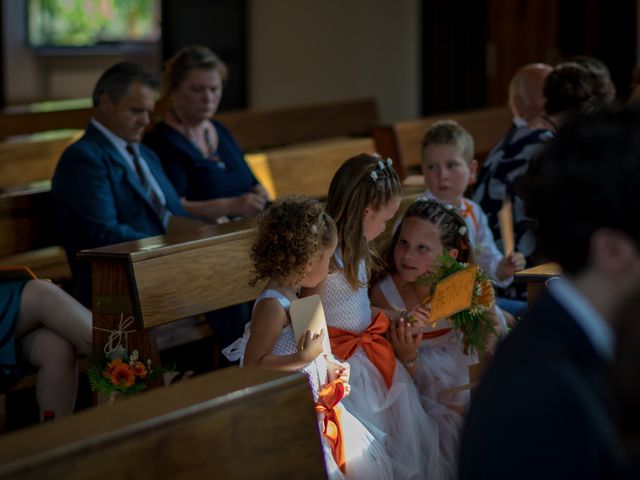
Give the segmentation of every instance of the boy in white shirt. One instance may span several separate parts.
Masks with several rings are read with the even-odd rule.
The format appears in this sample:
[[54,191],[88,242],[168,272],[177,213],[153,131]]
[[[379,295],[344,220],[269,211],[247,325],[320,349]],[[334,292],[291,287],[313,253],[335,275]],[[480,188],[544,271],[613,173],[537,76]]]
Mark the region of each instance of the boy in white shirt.
[[[445,120],[434,123],[424,136],[421,147],[422,161],[422,169],[428,189],[423,196],[427,198],[434,198],[444,203],[450,204],[457,208],[466,221],[470,241],[473,248],[476,262],[490,277],[498,287],[507,287],[512,283],[514,274],[525,267],[525,259],[523,253],[513,252],[505,255],[497,249],[486,215],[478,204],[463,196],[471,180],[475,178],[478,163],[474,158],[474,141],[470,134],[455,121]],[[521,316],[526,310],[526,302],[498,297],[497,302],[500,307],[515,316]]]

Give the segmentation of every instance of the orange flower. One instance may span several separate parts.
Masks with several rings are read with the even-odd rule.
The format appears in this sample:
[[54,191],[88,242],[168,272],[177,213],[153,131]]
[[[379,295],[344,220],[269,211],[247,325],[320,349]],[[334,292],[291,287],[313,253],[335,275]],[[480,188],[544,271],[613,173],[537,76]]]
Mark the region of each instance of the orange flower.
[[123,386],[127,388],[131,387],[135,382],[135,371],[119,359],[111,361],[108,365],[104,375],[116,386]]
[[479,295],[478,296],[477,303],[478,305],[489,309],[494,302],[494,290],[489,280],[485,280],[478,284]]
[[142,362],[138,361],[131,363],[131,368],[134,372],[137,377],[144,378],[147,376],[147,370],[145,366]]
[[103,374],[106,378],[110,376],[112,371],[116,368],[121,368],[122,365],[125,365],[121,358],[117,358],[110,361],[105,368]]

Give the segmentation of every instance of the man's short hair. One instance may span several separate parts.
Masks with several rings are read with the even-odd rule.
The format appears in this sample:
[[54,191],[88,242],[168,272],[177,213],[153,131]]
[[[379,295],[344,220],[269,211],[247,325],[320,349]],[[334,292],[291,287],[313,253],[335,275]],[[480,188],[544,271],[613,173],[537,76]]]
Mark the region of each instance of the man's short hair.
[[640,191],[640,106],[632,106],[624,108],[611,108],[593,113],[580,115],[560,128],[556,138],[550,141],[540,156],[532,162],[523,180],[521,193],[525,200],[528,215],[536,220],[536,234],[541,252],[549,260],[557,262],[569,273],[577,273],[589,265],[590,237],[599,229],[610,228],[626,234],[640,244],[640,203],[637,196]]
[[92,97],[94,107],[98,105],[101,94],[106,93],[114,104],[118,103],[128,90],[131,84],[138,83],[157,91],[159,87],[158,79],[141,64],[130,62],[121,62],[114,65],[104,72],[99,79],[94,89]]

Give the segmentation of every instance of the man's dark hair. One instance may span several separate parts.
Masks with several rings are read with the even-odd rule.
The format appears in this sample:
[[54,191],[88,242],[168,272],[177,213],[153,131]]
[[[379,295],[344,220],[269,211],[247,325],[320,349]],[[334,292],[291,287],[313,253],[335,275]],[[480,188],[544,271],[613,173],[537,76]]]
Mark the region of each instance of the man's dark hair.
[[118,103],[123,96],[124,96],[132,83],[139,83],[154,90],[158,90],[159,86],[159,80],[141,64],[130,62],[121,62],[114,65],[104,72],[96,84],[92,97],[94,107],[98,105],[100,96],[105,92],[114,104]]
[[529,215],[536,221],[536,234],[540,250],[548,260],[558,262],[566,272],[577,273],[589,264],[590,239],[594,232],[603,228],[610,228],[626,234],[635,241],[640,241],[640,202],[638,198],[640,191],[640,106],[631,106],[623,108],[612,108],[576,117],[559,130],[556,138],[551,141],[539,157],[531,163],[529,170],[523,179],[521,192]]

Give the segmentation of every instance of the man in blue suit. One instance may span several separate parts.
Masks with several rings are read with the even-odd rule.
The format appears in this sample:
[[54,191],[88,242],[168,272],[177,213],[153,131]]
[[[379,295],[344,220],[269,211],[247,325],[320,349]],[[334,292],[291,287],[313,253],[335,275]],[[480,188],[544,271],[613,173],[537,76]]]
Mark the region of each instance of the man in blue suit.
[[163,171],[159,159],[152,151],[139,143],[154,109],[158,85],[157,79],[140,64],[123,62],[110,67],[98,80],[93,95],[95,113],[83,137],[65,150],[57,166],[52,183],[52,193],[59,230],[72,270],[78,299],[90,307],[91,299],[89,266],[76,260],[76,253],[80,250],[139,239],[165,233],[170,215],[186,215],[176,192]]
[[609,371],[614,360],[615,340],[615,320],[622,305],[640,294],[640,166],[640,109],[600,112],[579,118],[560,129],[538,159],[532,162],[526,177],[523,192],[529,215],[537,221],[536,234],[540,246],[547,258],[560,264],[564,272],[562,278],[551,281],[528,315],[501,344],[470,408],[461,442],[458,480],[596,479],[639,478],[630,469],[615,428],[613,399]]

